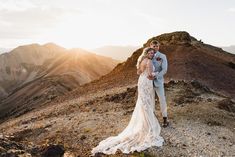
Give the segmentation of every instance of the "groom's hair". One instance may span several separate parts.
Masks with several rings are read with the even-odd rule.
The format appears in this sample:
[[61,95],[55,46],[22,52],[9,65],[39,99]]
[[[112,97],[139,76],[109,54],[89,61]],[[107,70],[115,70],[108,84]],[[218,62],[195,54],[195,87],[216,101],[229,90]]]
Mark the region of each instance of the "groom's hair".
[[160,45],[159,41],[156,40],[152,40],[150,43],[150,45],[158,45],[159,46]]

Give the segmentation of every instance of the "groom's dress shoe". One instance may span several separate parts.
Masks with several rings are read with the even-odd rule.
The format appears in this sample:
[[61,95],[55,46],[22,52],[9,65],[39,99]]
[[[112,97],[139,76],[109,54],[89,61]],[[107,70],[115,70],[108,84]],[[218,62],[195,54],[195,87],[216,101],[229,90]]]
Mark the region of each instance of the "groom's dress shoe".
[[167,117],[163,117],[163,127],[167,127],[169,124],[169,120],[168,122]]

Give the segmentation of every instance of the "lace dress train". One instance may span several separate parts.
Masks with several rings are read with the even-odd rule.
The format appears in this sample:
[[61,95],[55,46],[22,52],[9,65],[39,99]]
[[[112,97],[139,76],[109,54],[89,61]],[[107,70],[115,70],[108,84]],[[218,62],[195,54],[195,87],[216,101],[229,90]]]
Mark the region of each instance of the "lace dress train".
[[98,146],[94,147],[91,152],[93,157],[98,151],[105,154],[115,154],[118,148],[124,153],[131,153],[135,151],[139,152],[153,146],[158,146],[158,147],[163,145],[164,139],[160,135],[161,128],[157,118],[154,113],[155,107],[155,93],[153,87],[153,82],[147,78],[148,73],[146,69],[139,77],[138,82],[138,96],[136,104],[130,120],[126,128],[120,133],[116,136],[111,136],[105,139],[98,144]]

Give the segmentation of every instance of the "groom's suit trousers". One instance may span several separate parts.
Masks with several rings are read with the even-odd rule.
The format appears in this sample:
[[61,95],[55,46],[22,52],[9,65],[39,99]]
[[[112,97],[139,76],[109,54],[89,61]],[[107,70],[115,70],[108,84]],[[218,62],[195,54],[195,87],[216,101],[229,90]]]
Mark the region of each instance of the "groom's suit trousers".
[[165,94],[164,88],[164,84],[161,85],[157,87],[154,87],[154,89],[159,99],[161,112],[163,117],[167,117],[167,106]]

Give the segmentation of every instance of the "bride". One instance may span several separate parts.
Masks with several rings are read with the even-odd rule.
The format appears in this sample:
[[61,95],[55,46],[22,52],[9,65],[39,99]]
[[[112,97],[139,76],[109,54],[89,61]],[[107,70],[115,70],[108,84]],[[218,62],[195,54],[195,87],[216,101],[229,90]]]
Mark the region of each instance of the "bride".
[[154,113],[155,107],[155,93],[153,87],[153,80],[147,78],[153,78],[154,72],[153,74],[154,67],[151,59],[153,58],[155,51],[154,49],[148,47],[143,50],[142,55],[138,58],[137,65],[137,74],[139,74],[138,85],[138,95],[137,102],[128,125],[123,131],[116,136],[112,136],[107,138],[99,143],[98,146],[94,147],[91,152],[93,157],[97,153],[111,154],[115,154],[118,148],[124,153],[131,153],[135,151],[140,152],[150,147],[154,146],[158,146],[158,147],[163,145],[164,139],[160,135],[161,128],[157,119]]

